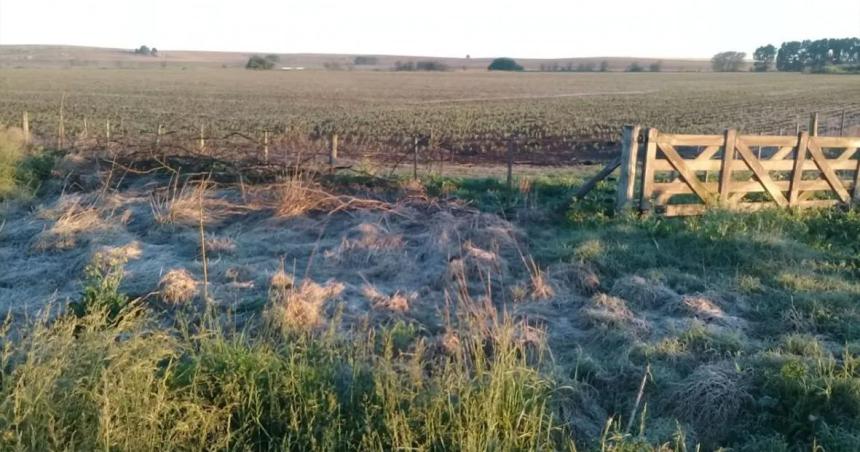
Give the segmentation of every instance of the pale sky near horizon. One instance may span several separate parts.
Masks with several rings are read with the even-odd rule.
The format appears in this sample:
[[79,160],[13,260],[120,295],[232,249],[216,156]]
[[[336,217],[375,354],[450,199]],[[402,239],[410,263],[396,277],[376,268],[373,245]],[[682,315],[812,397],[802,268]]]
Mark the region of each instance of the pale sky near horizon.
[[707,58],[719,51],[734,50],[751,53],[757,46],[769,43],[779,46],[782,41],[836,37],[860,36],[860,0],[661,0],[639,1],[607,0],[589,1],[563,0],[436,0],[428,3],[403,0],[275,0],[0,0],[0,44],[58,44],[130,48],[145,44],[167,50],[251,51],[286,53],[332,53],[491,57],[498,56],[545,58],[601,56],[678,57]]

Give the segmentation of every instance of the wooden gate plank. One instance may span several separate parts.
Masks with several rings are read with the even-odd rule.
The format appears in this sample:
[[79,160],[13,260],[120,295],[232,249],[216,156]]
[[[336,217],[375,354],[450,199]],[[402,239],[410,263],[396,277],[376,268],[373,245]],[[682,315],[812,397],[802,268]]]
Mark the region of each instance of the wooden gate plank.
[[677,152],[673,146],[662,142],[659,146],[663,152],[667,159],[678,172],[684,180],[706,205],[714,203],[713,195],[701,181],[697,178],[695,174],[688,169],[683,158]]
[[857,149],[857,148],[852,147],[848,147],[840,154],[836,160],[849,160],[856,153]]
[[727,206],[732,204],[730,196],[734,162],[735,158],[735,147],[737,139],[737,132],[733,129],[727,129],[724,134],[724,151],[721,164],[719,192],[719,200],[722,205]]
[[608,163],[605,167],[578,189],[574,195],[575,199],[581,199],[588,193],[601,181],[607,177],[616,169],[621,165],[621,157],[616,157]]
[[792,173],[792,180],[789,193],[789,205],[793,207],[798,205],[800,201],[800,189],[809,140],[809,136],[807,132],[802,132],[798,137],[798,141],[797,152],[795,156],[794,167]]
[[741,141],[737,141],[736,146],[738,152],[753,172],[760,182],[778,205],[782,207],[787,206],[789,203],[783,194],[775,184],[769,174],[761,165],[759,161],[753,154],[747,145]]
[[784,146],[779,149],[773,156],[771,156],[770,160],[783,160],[787,156],[794,150],[794,146]]
[[808,145],[809,152],[813,159],[832,188],[838,195],[842,202],[846,203],[850,202],[850,196],[834,171],[830,166],[827,160],[818,144],[811,141]]

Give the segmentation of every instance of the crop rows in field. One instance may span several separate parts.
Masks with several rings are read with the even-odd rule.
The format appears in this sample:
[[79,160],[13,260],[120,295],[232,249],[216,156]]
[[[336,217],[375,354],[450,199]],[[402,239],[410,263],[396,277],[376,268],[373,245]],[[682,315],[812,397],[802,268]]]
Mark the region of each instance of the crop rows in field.
[[856,77],[820,76],[797,74],[522,74],[466,73],[419,74],[356,72],[254,72],[230,69],[162,70],[13,69],[0,71],[0,120],[7,124],[19,124],[22,111],[28,111],[35,135],[50,137],[57,134],[62,102],[65,134],[77,137],[84,129],[85,118],[89,135],[105,134],[105,125],[109,120],[114,137],[151,141],[160,124],[168,137],[190,141],[198,138],[202,126],[208,139],[238,133],[258,142],[267,130],[274,141],[278,136],[300,136],[318,140],[336,132],[344,145],[360,148],[408,146],[416,135],[431,136],[434,143],[455,151],[485,152],[502,148],[510,136],[519,136],[531,143],[530,149],[552,151],[568,149],[587,143],[604,144],[615,140],[623,123],[637,123],[679,133],[715,133],[729,127],[752,133],[793,133],[797,122],[805,125],[810,112],[822,112],[822,129],[838,127],[841,111],[846,109],[848,126],[860,124],[860,84]]

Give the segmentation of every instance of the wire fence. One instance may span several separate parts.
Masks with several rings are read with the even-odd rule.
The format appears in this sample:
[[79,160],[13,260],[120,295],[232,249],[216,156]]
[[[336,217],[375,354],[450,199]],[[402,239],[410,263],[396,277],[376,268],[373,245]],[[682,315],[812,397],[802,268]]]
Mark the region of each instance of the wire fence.
[[[490,138],[484,137],[465,139],[435,136],[431,133],[412,135],[407,134],[368,138],[364,136],[315,133],[257,131],[249,132],[208,130],[203,124],[198,130],[174,129],[161,125],[147,129],[129,130],[125,123],[75,121],[75,130],[67,130],[62,114],[58,120],[54,136],[37,135],[31,131],[28,114],[23,112],[20,124],[31,140],[47,147],[77,152],[102,152],[113,157],[128,160],[164,159],[168,157],[226,162],[244,168],[259,166],[282,167],[325,167],[335,170],[371,164],[392,172],[399,171],[444,174],[446,166],[463,164],[480,165],[507,165],[509,174],[513,165],[566,166],[606,162],[617,156],[620,148],[621,127],[617,136],[606,135],[578,138],[516,134]],[[815,114],[818,134],[825,136],[860,136],[860,110],[840,110],[821,111]],[[765,135],[795,135],[816,126],[799,116],[793,121],[777,121],[743,133]]]

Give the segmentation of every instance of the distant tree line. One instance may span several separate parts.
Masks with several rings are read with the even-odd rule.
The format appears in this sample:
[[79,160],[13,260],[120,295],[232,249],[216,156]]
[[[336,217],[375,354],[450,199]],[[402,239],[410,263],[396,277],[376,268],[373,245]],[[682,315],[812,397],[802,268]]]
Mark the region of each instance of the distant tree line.
[[800,71],[823,72],[860,71],[860,38],[845,38],[841,39],[826,39],[783,42],[776,56],[776,67],[778,71],[796,72]]
[[394,71],[446,71],[450,69],[446,64],[436,61],[420,61],[416,62],[410,61],[405,62],[397,61],[394,66]]
[[563,65],[557,62],[546,64],[541,64],[539,69],[543,72],[609,72],[609,61],[604,60],[598,65],[593,62],[584,62],[578,63],[575,67],[573,62],[569,62]]
[[371,56],[355,56],[353,63],[355,66],[376,65],[378,64],[378,58]]
[[134,55],[153,56],[158,56],[158,52],[157,48],[153,47],[151,48],[145,45],[141,45],[140,47],[133,50]]

